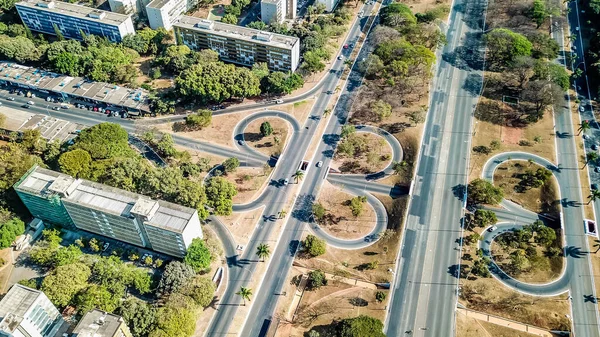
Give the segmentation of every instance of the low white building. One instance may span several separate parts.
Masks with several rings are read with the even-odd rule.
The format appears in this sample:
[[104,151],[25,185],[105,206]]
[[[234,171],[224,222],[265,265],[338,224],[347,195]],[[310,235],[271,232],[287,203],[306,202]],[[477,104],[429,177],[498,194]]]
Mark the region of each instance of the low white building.
[[197,0],[154,0],[146,6],[146,13],[148,18],[149,24],[152,29],[157,29],[161,27],[170,30],[173,24],[182,17],[185,13],[193,8],[198,2]]
[[0,336],[5,337],[50,337],[59,336],[67,330],[68,324],[65,322],[60,313],[43,292],[23,286],[15,283],[0,302]]
[[137,16],[141,15],[146,16],[145,8],[150,2],[150,0],[108,0],[112,12],[129,15]]

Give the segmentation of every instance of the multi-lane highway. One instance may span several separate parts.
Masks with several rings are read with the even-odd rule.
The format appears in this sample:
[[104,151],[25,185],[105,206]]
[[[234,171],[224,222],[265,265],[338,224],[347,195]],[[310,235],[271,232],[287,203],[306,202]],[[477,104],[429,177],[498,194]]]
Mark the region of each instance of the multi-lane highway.
[[462,195],[455,195],[455,191],[462,190],[467,182],[467,172],[470,143],[472,117],[482,80],[483,49],[480,42],[486,5],[485,1],[456,0],[450,14],[447,36],[448,44],[444,47],[432,88],[430,107],[426,124],[415,178],[396,271],[392,285],[392,293],[386,321],[386,333],[388,337],[401,336],[453,336],[455,332],[455,311],[458,280],[450,272],[452,266],[459,264],[460,248],[456,242],[461,236],[461,219],[463,215],[463,204]]

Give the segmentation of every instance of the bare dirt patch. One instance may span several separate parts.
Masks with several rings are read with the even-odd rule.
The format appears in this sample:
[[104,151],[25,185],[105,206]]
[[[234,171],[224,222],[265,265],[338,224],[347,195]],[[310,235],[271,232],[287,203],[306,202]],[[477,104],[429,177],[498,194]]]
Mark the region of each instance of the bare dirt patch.
[[391,161],[392,153],[391,147],[383,137],[370,133],[362,132],[358,132],[350,137],[357,137],[365,143],[364,151],[357,152],[352,158],[345,156],[340,153],[336,154],[334,160],[331,164],[331,167],[343,173],[364,174],[372,173],[380,171],[389,165]]
[[291,330],[291,336],[302,336],[311,329],[319,332],[321,336],[328,336],[336,330],[332,323],[339,320],[360,315],[367,315],[378,319],[382,321],[385,319],[385,303],[375,301],[375,295],[376,291],[359,287],[353,287],[347,284],[328,279],[328,285],[312,291],[305,291],[297,311],[297,315]]
[[[598,295],[600,288],[600,240],[594,237],[589,236],[588,239],[588,244],[590,252],[590,258],[592,265],[592,273],[594,276],[594,282],[596,291],[596,295]],[[600,310],[600,303],[599,308]]]
[[242,245],[246,246],[248,242],[261,215],[263,211],[264,207],[259,208],[251,211],[234,213],[228,216],[220,216],[219,218],[231,233],[234,238],[236,244]]
[[348,193],[326,181],[325,181],[321,188],[317,202],[323,205],[327,211],[324,219],[320,223],[321,228],[327,233],[335,237],[346,239],[354,239],[363,237],[371,231],[376,223],[376,216],[372,207],[367,202],[364,205],[362,214],[357,217],[353,216],[352,212],[349,206],[349,200],[356,196]]
[[[279,156],[284,148],[287,141],[290,128],[289,124],[285,121],[279,118],[261,118],[251,122],[246,126],[244,134],[244,140],[248,145],[253,147],[258,151],[268,156]],[[261,123],[268,122],[271,126],[273,130],[272,134],[268,136],[262,136],[260,132]]]
[[233,198],[233,202],[237,204],[243,204],[248,203],[255,199],[264,190],[269,173],[264,171],[263,168],[245,167],[239,167],[233,172],[223,176],[227,180],[235,185],[238,193]]
[[542,167],[536,164],[523,161],[510,161],[499,165],[494,174],[494,185],[500,187],[504,192],[504,198],[514,202],[531,211],[538,213],[551,213],[556,216],[560,211],[560,203],[558,189],[558,185],[553,175],[543,186],[536,188],[523,188],[519,185],[521,181],[520,176],[529,171],[534,171]]

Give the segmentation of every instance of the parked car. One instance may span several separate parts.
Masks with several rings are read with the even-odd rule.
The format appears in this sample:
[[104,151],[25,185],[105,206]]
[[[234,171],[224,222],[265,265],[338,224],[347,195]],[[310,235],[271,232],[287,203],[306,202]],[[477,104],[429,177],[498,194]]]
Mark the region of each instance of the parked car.
[[595,151],[598,150],[598,146],[595,144],[594,143],[591,147],[591,149]]
[[584,106],[582,105],[581,104],[579,108],[580,112],[584,112],[585,110]]
[[343,49],[348,49],[349,47],[349,45],[348,44],[344,44]]
[[103,252],[107,250],[109,248],[110,244],[107,242],[105,243],[104,244],[102,250]]
[[598,185],[594,183],[594,184],[591,185],[591,189],[594,190],[598,190]]

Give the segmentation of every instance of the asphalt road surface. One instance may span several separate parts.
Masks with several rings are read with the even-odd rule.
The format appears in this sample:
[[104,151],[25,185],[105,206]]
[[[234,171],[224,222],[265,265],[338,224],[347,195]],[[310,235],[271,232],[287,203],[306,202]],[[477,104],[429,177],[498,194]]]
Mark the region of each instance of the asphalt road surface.
[[455,312],[458,280],[451,271],[459,264],[460,248],[456,242],[462,235],[461,222],[470,146],[472,116],[482,85],[483,48],[481,44],[481,33],[485,16],[486,1],[456,0],[450,14],[446,45],[433,83],[430,109],[424,132],[414,185],[397,266],[392,285],[392,290],[385,331],[388,337],[401,336],[455,336]]

